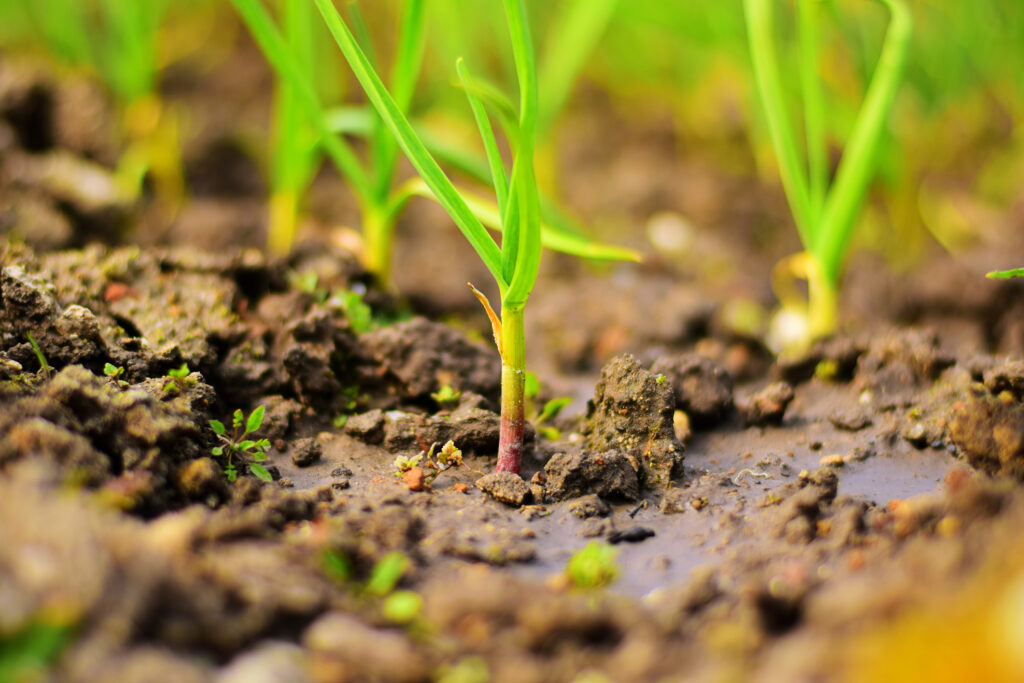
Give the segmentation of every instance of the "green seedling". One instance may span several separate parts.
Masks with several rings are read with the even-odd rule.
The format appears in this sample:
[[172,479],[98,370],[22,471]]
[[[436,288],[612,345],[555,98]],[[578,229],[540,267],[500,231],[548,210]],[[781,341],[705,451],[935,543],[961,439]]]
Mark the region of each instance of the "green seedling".
[[232,434],[228,435],[225,425],[217,420],[210,420],[209,423],[214,432],[224,445],[212,448],[211,453],[219,457],[227,456],[224,471],[229,481],[234,482],[239,474],[234,463],[236,458],[243,461],[253,475],[265,482],[272,482],[272,476],[261,463],[267,460],[266,452],[272,447],[268,439],[251,440],[246,438],[258,430],[262,426],[265,410],[264,405],[259,405],[246,419],[242,410],[236,410],[233,415],[232,426]]
[[573,586],[586,590],[604,587],[614,582],[617,578],[620,571],[616,562],[617,552],[615,548],[610,545],[591,541],[582,549],[573,553],[567,564],[565,572],[567,577]]
[[[405,115],[403,92],[389,92],[363,48],[330,0],[314,0],[330,31],[371,104],[432,195],[448,213],[493,276],[500,294],[500,318],[484,294],[470,285],[488,314],[502,363],[501,431],[497,470],[518,472],[522,456],[525,420],[524,411],[525,353],[524,309],[537,277],[542,244],[541,205],[533,164],[539,110],[537,72],[531,36],[523,0],[504,0],[520,94],[518,108],[487,82],[470,75],[462,59],[455,66],[482,138],[496,200],[495,210],[474,211],[472,204],[482,205],[452,184]],[[595,245],[586,239],[546,230],[549,246],[580,255],[602,254],[604,258],[633,258],[629,251]],[[512,152],[511,175],[506,169],[491,123],[492,113],[503,128]],[[500,248],[483,225],[499,225],[503,234]],[[477,214],[490,213],[489,220]]]
[[112,381],[116,386],[123,387],[127,387],[129,383],[120,378],[124,375],[125,371],[124,367],[116,366],[108,362],[104,365],[103,371],[104,375]]
[[557,440],[562,437],[560,430],[552,426],[545,424],[557,417],[573,400],[569,397],[561,397],[548,400],[538,411],[537,400],[540,390],[540,384],[536,374],[527,371],[524,390],[527,416],[541,434],[549,440]]
[[[284,0],[283,27],[279,28],[259,0],[231,0],[272,66],[278,79],[277,139],[279,143],[275,157],[274,190],[269,246],[279,252],[287,252],[293,240],[295,215],[301,187],[309,182],[316,162],[313,148],[318,145],[337,167],[355,194],[362,212],[363,255],[366,266],[386,285],[389,280],[391,234],[398,216],[412,195],[394,186],[398,148],[378,118],[371,120],[368,133],[369,159],[364,163],[339,131],[346,132],[336,120],[332,123],[312,76],[314,69],[312,44],[316,35],[311,4],[306,0]],[[397,42],[390,85],[405,114],[410,107],[424,48],[423,0],[409,0],[405,5]],[[348,2],[355,25],[365,28],[357,3]],[[367,31],[359,30],[365,49],[373,55]]]
[[832,333],[837,325],[839,284],[842,266],[875,166],[885,126],[904,72],[912,24],[911,15],[903,0],[880,0],[889,10],[891,16],[880,58],[834,177],[830,181],[825,122],[825,97],[819,74],[821,0],[797,0],[797,21],[800,61],[799,67],[806,142],[806,161],[802,156],[786,106],[773,32],[773,0],[744,0],[744,5],[755,84],[779,164],[783,187],[805,251],[781,263],[776,270],[776,284],[785,310],[799,308],[801,298],[792,282],[798,277],[808,282],[804,333],[798,336],[800,344]]
[[163,393],[178,394],[184,390],[195,384],[195,379],[189,379],[190,372],[187,363],[183,363],[179,368],[173,368],[167,372],[169,378],[164,384],[162,388]]
[[431,393],[431,398],[443,409],[448,409],[456,407],[460,400],[462,395],[460,391],[456,390],[448,384],[445,384],[436,392]]
[[43,352],[32,334],[26,331],[26,336],[32,348],[40,367],[40,370],[45,378],[49,379],[53,373],[53,369],[48,362]]
[[394,462],[394,476],[399,479],[407,472],[417,467],[422,468],[424,472],[424,481],[429,485],[441,474],[450,469],[463,466],[462,453],[450,439],[435,455],[437,443],[432,444],[429,449],[414,456],[398,456]]
[[153,176],[159,195],[175,210],[184,198],[184,179],[180,153],[177,115],[166,107],[159,93],[158,37],[162,21],[172,3],[166,0],[33,0],[23,4],[39,38],[54,56],[70,66],[90,70],[97,73],[121,105],[122,126],[128,145],[119,163],[118,176],[127,192],[137,196],[141,191],[143,178],[148,173]]

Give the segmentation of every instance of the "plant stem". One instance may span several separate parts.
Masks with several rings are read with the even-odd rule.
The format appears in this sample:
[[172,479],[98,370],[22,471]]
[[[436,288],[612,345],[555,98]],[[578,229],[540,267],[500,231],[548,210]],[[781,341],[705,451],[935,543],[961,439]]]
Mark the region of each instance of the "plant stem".
[[270,199],[268,237],[268,247],[271,252],[279,255],[286,256],[290,250],[295,238],[298,214],[298,197],[296,192],[289,190],[280,190],[273,193]]
[[391,278],[392,237],[395,225],[393,214],[389,216],[383,211],[368,206],[363,212],[362,229],[364,248],[364,265],[375,276],[380,287],[386,290],[390,288]]
[[808,286],[808,315],[809,335],[812,340],[822,338],[831,334],[836,330],[838,321],[839,288],[837,282],[830,279],[825,275],[822,267],[812,257],[808,266],[807,278]]
[[524,446],[525,414],[524,406],[525,386],[525,347],[524,306],[503,306],[501,311],[502,331],[502,360],[501,425],[497,467],[497,471],[519,473]]

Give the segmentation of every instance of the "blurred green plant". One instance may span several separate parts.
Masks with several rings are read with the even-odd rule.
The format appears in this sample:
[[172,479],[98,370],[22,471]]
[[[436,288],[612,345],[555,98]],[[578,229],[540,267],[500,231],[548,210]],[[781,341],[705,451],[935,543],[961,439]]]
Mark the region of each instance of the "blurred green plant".
[[30,32],[59,61],[72,67],[93,72],[101,78],[121,106],[121,125],[127,144],[118,166],[118,177],[125,191],[136,197],[141,192],[143,179],[148,173],[154,180],[158,194],[170,210],[176,211],[184,199],[185,187],[180,153],[178,113],[166,106],[159,92],[159,33],[164,16],[173,3],[168,0],[34,0],[22,3]]
[[615,548],[610,545],[591,541],[583,548],[573,553],[566,566],[565,574],[573,586],[582,589],[594,589],[604,587],[614,582],[618,577],[620,571],[616,562],[617,552]]
[[[394,186],[398,152],[396,143],[378,117],[360,107],[329,110],[316,91],[310,47],[315,33],[311,18],[312,4],[303,0],[284,0],[284,31],[279,28],[259,0],[231,0],[273,68],[278,80],[277,150],[272,173],[275,186],[268,246],[282,254],[290,249],[294,236],[295,215],[301,187],[309,183],[316,163],[312,144],[319,145],[345,178],[356,197],[362,212],[363,261],[386,288],[390,280],[391,237],[398,217],[413,194],[407,188]],[[409,111],[424,49],[423,0],[408,0],[405,4],[389,82],[403,115]],[[377,59],[357,2],[347,2],[348,10],[364,48],[376,65]],[[365,165],[343,135],[358,134],[366,135],[370,154]]]
[[37,618],[12,631],[0,632],[0,681],[14,683],[33,681],[50,680],[45,673],[59,657],[70,642],[73,634],[73,628],[63,619]]
[[[890,11],[891,18],[882,51],[834,178],[830,180],[826,139],[825,102],[819,68],[821,0],[798,0],[799,71],[804,115],[805,156],[801,152],[787,108],[773,32],[773,0],[744,0],[755,84],[778,160],[783,186],[805,251],[780,263],[775,270],[776,289],[789,321],[795,312],[806,322],[793,334],[788,332],[778,345],[790,348],[806,346],[809,341],[832,333],[837,325],[839,284],[842,266],[870,180],[873,176],[882,135],[900,83],[908,50],[912,22],[910,12],[902,0],[880,0]],[[808,282],[808,296],[805,303],[793,283],[798,278]]]
[[262,481],[269,483],[273,481],[272,476],[261,463],[267,459],[266,452],[272,447],[268,439],[253,440],[245,438],[261,428],[266,408],[260,404],[246,419],[244,413],[239,409],[234,412],[232,422],[232,433],[228,434],[225,425],[217,420],[210,420],[209,425],[223,445],[212,448],[211,453],[218,457],[226,457],[224,472],[230,482],[234,482],[238,474],[234,458],[242,459],[251,473]]

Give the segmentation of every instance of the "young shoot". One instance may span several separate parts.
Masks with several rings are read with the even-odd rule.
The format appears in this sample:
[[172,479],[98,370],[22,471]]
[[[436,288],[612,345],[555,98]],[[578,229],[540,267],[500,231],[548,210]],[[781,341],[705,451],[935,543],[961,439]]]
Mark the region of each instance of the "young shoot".
[[[480,290],[472,289],[488,314],[502,363],[501,426],[497,469],[518,473],[522,457],[524,429],[525,338],[524,309],[537,277],[542,243],[541,204],[533,163],[539,112],[537,72],[533,44],[523,0],[503,0],[520,92],[518,107],[514,105],[494,87],[471,75],[462,59],[457,62],[456,69],[482,138],[497,204],[488,221],[478,215],[480,204],[452,184],[404,113],[402,92],[389,92],[372,61],[330,0],[314,0],[337,44],[375,110],[421,178],[422,183],[447,212],[493,276],[500,294],[500,317]],[[580,255],[602,254],[606,258],[632,258],[632,254],[549,231],[547,245]],[[491,114],[502,125],[511,149],[511,173],[507,170],[491,122]],[[502,235],[500,247],[484,226],[488,222],[501,228]]]
[[121,378],[125,372],[124,366],[115,366],[107,361],[104,366],[103,371],[104,375],[116,386],[122,388],[126,387],[130,384]]
[[[819,69],[822,0],[797,0],[797,25],[805,141],[803,155],[787,107],[773,33],[773,0],[743,0],[755,83],[779,165],[783,187],[805,251],[780,263],[775,272],[776,288],[789,319],[798,321],[802,330],[779,343],[794,349],[835,331],[838,315],[838,295],[841,270],[870,181],[874,175],[881,139],[904,72],[912,26],[911,14],[903,0],[879,0],[890,12],[890,20],[882,50],[860,111],[855,120],[834,178],[830,179],[825,120],[825,99]],[[799,278],[808,282],[808,298],[804,305],[794,283]],[[805,309],[794,318],[793,309]]]
[[[293,243],[298,205],[319,161],[314,147],[319,146],[339,170],[355,194],[362,214],[363,261],[385,287],[389,284],[391,236],[398,217],[412,195],[405,189],[395,186],[395,171],[399,153],[394,139],[373,112],[357,107],[328,111],[312,75],[322,58],[314,49],[317,33],[309,0],[283,0],[283,26],[279,28],[260,0],[231,0],[272,67],[278,79],[271,221],[268,246],[276,252],[286,253]],[[422,0],[405,0],[389,84],[404,116],[411,105],[414,86],[418,77],[425,41]],[[363,49],[378,63],[356,1],[347,3],[354,23],[358,26]],[[368,140],[368,159],[360,159],[343,134],[363,134]]]
[[233,415],[232,424],[232,433],[229,435],[224,424],[217,420],[210,420],[209,424],[223,445],[212,448],[211,453],[218,457],[226,457],[224,472],[230,482],[234,482],[238,475],[235,460],[241,460],[253,475],[265,482],[273,482],[272,476],[261,463],[267,460],[266,452],[271,448],[269,440],[265,439],[254,440],[246,438],[261,428],[265,411],[264,405],[259,405],[246,419],[242,410],[236,410]]

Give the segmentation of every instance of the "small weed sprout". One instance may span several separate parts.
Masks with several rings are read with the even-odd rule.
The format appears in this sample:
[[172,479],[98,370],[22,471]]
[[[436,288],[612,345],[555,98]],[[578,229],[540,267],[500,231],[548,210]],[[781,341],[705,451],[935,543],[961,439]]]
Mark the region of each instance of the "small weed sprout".
[[224,424],[217,420],[210,420],[209,423],[214,432],[224,445],[212,448],[211,453],[219,457],[227,456],[224,472],[230,482],[234,482],[238,475],[234,461],[236,457],[243,460],[252,474],[263,481],[272,482],[272,476],[261,463],[267,459],[266,453],[270,448],[270,442],[266,439],[253,440],[245,438],[261,428],[265,410],[264,405],[259,405],[246,419],[242,410],[236,410],[233,415],[232,425],[233,433],[229,436]]
[[431,393],[431,397],[442,409],[449,409],[457,406],[461,398],[461,392],[454,389],[449,384],[445,384],[436,392]]
[[573,586],[586,590],[600,588],[608,585],[616,580],[620,572],[619,568],[616,562],[617,552],[611,545],[603,544],[592,541],[571,556],[566,567],[566,575]]
[[[412,623],[418,618],[422,610],[423,602],[422,597],[413,591],[405,590],[395,590],[398,584],[411,566],[411,561],[403,552],[393,551],[383,556],[374,566],[365,584],[357,587],[357,591],[364,597],[380,601],[381,612],[385,619],[395,624],[403,625]],[[348,584],[355,579],[355,569],[351,560],[345,554],[332,550],[325,550],[322,556],[323,568],[328,577],[342,584]]]
[[53,369],[46,358],[39,345],[31,333],[26,332],[26,336],[28,340],[40,366],[40,372],[48,379],[53,375]]
[[463,466],[462,451],[456,447],[453,441],[450,440],[435,454],[438,443],[433,443],[428,450],[413,456],[398,456],[394,462],[394,476],[399,479],[407,472],[418,467],[424,470],[424,480],[428,485],[432,482],[441,474],[450,469]]
[[183,363],[179,368],[173,368],[167,372],[169,378],[164,384],[162,388],[163,392],[171,394],[178,394],[195,384],[195,380],[189,379],[190,372],[187,363]]
[[124,375],[125,371],[124,367],[116,366],[108,362],[104,366],[103,371],[104,375],[116,386],[121,387],[127,387],[130,383],[120,378]]

